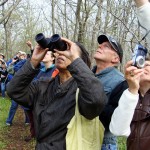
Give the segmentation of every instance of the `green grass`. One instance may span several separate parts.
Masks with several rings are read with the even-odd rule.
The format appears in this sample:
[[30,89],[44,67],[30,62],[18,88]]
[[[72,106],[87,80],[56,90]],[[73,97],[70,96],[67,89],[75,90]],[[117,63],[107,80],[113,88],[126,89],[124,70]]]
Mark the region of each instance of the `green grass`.
[[126,150],[127,149],[126,146],[126,138],[124,137],[119,137],[118,140],[118,150]]
[[[2,99],[0,96],[0,150],[5,149],[6,146],[7,148],[8,142],[3,136],[4,136],[6,132],[8,135],[9,130],[9,126],[8,128],[5,124],[8,113],[10,107],[11,101],[10,102],[9,98]],[[118,139],[118,150],[126,150],[126,138],[120,137]],[[33,145],[36,143],[32,144]]]
[[9,98],[2,99],[2,97],[0,97],[0,149],[4,149],[7,145],[7,140],[3,140],[3,137],[2,137],[4,134],[8,129],[8,128],[5,124],[8,113],[8,112],[10,105],[11,102],[10,102]]
[[11,104],[11,100],[10,102],[9,98],[3,99],[0,97],[0,150],[8,150],[11,146],[11,150],[19,150],[21,146],[21,149],[24,150],[33,150],[35,146],[35,141],[34,139],[29,142],[26,142],[24,141],[25,137],[29,136],[30,134],[30,126],[24,126],[24,115],[22,115],[22,113],[24,114],[23,110],[19,108],[18,110],[17,108],[17,114],[16,112],[15,117],[13,121],[13,125],[10,127],[11,126],[6,126],[6,119],[8,115],[8,111],[9,111]]

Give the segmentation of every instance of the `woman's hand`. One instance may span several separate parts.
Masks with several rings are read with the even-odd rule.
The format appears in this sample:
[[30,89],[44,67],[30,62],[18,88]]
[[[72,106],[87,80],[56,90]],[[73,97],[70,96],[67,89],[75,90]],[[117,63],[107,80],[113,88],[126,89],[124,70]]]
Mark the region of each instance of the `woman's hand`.
[[36,45],[33,52],[31,59],[31,61],[32,65],[36,68],[40,63],[43,59],[45,55],[49,49],[49,48],[44,49],[41,47],[39,46],[41,45]]
[[125,77],[128,83],[129,87],[129,91],[133,94],[138,94],[138,91],[140,87],[139,82],[140,84],[140,77],[143,73],[143,69],[138,69],[137,67],[133,66],[132,67],[133,61],[129,61],[129,63],[128,61],[125,67]]
[[67,50],[64,51],[60,51],[55,49],[55,50],[58,54],[63,55],[67,58],[72,62],[76,59],[80,57],[80,49],[77,45],[77,44],[65,38],[62,38],[60,39],[67,43]]

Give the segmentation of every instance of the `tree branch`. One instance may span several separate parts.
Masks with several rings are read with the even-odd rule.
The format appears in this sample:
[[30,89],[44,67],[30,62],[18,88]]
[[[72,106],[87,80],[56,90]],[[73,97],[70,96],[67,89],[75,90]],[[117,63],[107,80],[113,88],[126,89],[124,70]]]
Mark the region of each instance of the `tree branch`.
[[21,1],[22,0],[17,0],[17,1],[14,6],[13,4],[9,9],[9,10],[5,15],[5,16],[0,19],[0,24],[2,24],[2,23],[7,17],[11,15],[12,12],[17,6]]
[[[108,12],[118,20],[121,22],[128,31],[129,32],[135,37],[137,41],[139,41],[136,35],[127,27],[126,23],[125,23],[118,17],[106,8],[105,8],[101,5],[100,5],[102,9],[104,9]],[[99,4],[98,3],[98,5],[99,5]]]
[[0,6],[2,6],[9,0],[4,0],[4,1],[0,3]]

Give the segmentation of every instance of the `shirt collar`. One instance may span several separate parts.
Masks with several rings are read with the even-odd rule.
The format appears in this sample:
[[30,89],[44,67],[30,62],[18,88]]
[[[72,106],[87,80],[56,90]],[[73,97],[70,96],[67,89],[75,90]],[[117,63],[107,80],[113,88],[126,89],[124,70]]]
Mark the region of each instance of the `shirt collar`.
[[53,64],[48,68],[46,69],[45,65],[40,69],[42,70],[40,71],[45,72],[49,69],[53,68],[55,65]]

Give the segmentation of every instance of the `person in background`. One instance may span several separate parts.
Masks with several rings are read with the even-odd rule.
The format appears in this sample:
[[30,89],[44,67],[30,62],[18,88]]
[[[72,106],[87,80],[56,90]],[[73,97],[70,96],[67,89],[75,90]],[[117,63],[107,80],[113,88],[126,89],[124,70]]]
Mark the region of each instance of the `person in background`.
[[[40,72],[38,74],[33,80],[34,81],[38,79],[44,78],[48,78],[49,79],[56,76],[59,72],[60,71],[56,68],[54,62],[55,64],[55,59],[54,55],[52,51],[47,51],[46,55],[45,56],[42,61],[44,65],[40,70]],[[29,137],[28,135],[25,139],[26,142],[30,141],[33,138],[35,138],[34,120],[33,117],[32,109],[31,108],[29,112],[28,110],[28,114],[30,121],[30,133],[31,133]]]
[[145,64],[144,68],[140,69],[132,65],[134,61],[131,61],[127,62],[125,69],[125,76],[129,86],[129,88],[124,91],[119,101],[119,105],[115,110],[112,116],[110,126],[110,131],[117,136],[124,136],[128,137],[127,140],[127,150],[145,150],[149,149],[150,135],[150,83],[150,59],[148,59],[145,63]]
[[3,60],[5,59],[0,59],[0,78],[1,90],[2,98],[4,99],[5,98],[5,94],[7,81],[8,74],[7,69],[7,65],[5,61]]
[[[21,52],[18,59],[19,60],[13,67],[14,73],[14,74],[23,66],[27,59],[27,54],[25,52]],[[13,63],[11,64],[13,65]]]
[[[13,77],[17,71],[23,66],[26,60],[26,56],[27,56],[25,52],[20,51],[18,56],[13,58],[11,63],[9,65],[7,69],[10,75],[11,74]],[[6,120],[6,124],[7,126],[11,126],[16,112],[18,107],[18,103],[16,103],[12,98],[11,100],[11,104],[7,119]],[[29,109],[25,107],[22,106],[23,109],[25,114],[25,125],[27,125],[31,122],[29,120],[28,111]],[[9,83],[11,81],[10,79]]]
[[44,65],[40,70],[40,71],[35,79],[38,79],[42,77],[51,77],[53,72],[55,72],[53,71],[57,69],[56,68],[54,62],[55,64],[55,58],[53,52],[49,51],[48,50],[45,56],[42,61],[42,62]]
[[13,65],[19,62],[19,57],[22,51],[18,51],[15,56],[12,56],[14,57],[10,59],[6,62],[8,67],[10,65],[13,64]]
[[21,53],[21,51],[18,51],[15,56],[14,56],[6,62],[7,66],[7,71],[9,72],[8,75],[8,83],[13,77],[14,73],[13,66],[19,62],[19,57]]
[[4,54],[0,53],[0,59],[3,59],[4,61],[5,57]]
[[36,150],[44,150],[48,149],[53,150],[55,149],[60,150],[66,150],[66,143],[65,139],[67,131],[67,126],[74,115],[75,114],[76,96],[75,96],[77,88],[79,88],[79,92],[78,103],[80,114],[87,118],[91,120],[99,115],[104,107],[106,100],[106,96],[104,92],[103,87],[99,81],[94,75],[91,71],[89,67],[90,63],[89,55],[85,48],[79,43],[75,43],[67,39],[63,38],[61,39],[67,43],[68,47],[66,51],[61,51],[55,50],[58,54],[56,58],[55,64],[57,69],[59,70],[59,74],[55,78],[51,79],[41,79],[32,81],[39,70],[40,64],[46,54],[48,49],[42,49],[39,45],[35,46],[31,60],[27,60],[24,66],[16,73],[14,77],[11,81],[7,86],[7,91],[8,95],[14,99],[19,103],[25,106],[31,107],[33,110],[37,144],[36,142]]
[[128,86],[123,74],[116,68],[120,63],[122,60],[123,55],[123,51],[120,44],[113,37],[105,35],[100,35],[97,40],[98,40],[99,45],[94,55],[94,58],[96,62],[96,66],[94,66],[93,71],[95,75],[103,85],[104,86],[104,90],[107,96],[108,100],[108,102],[99,117],[105,128],[104,140],[103,141],[102,150],[109,150],[107,149],[113,150],[117,150],[117,139],[109,130],[109,124],[114,110],[118,105],[118,103],[119,99],[123,92]]
[[32,55],[34,48],[31,41],[27,41],[26,43],[29,48],[30,48],[31,54]]

